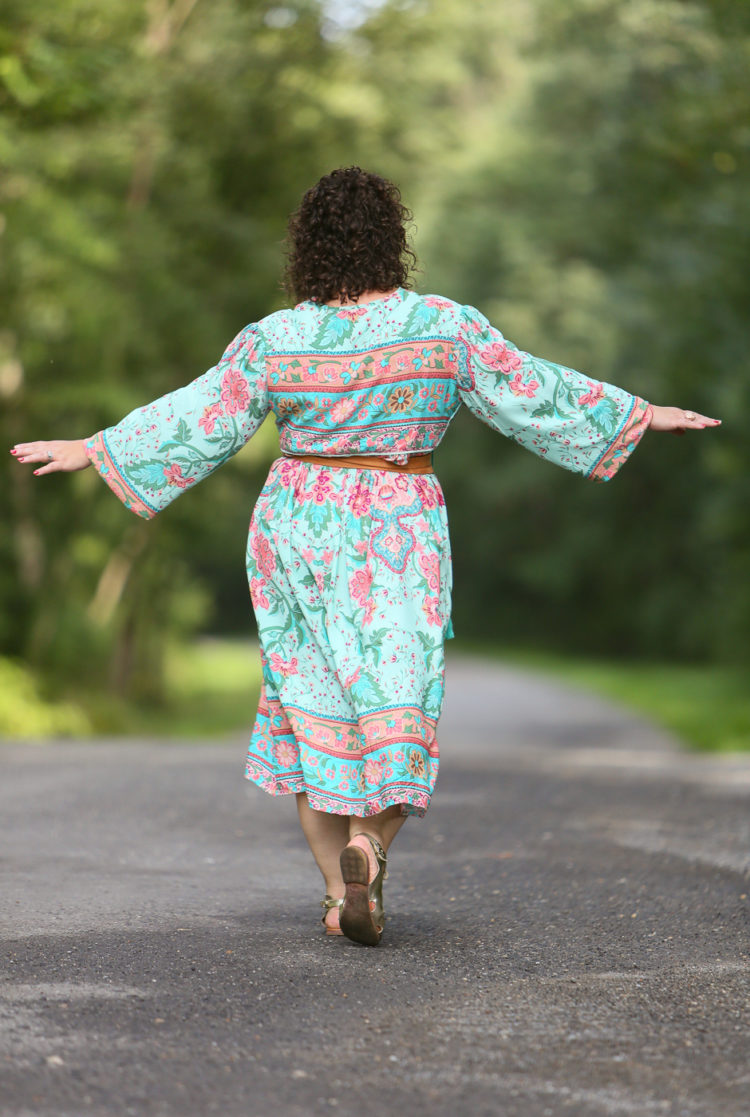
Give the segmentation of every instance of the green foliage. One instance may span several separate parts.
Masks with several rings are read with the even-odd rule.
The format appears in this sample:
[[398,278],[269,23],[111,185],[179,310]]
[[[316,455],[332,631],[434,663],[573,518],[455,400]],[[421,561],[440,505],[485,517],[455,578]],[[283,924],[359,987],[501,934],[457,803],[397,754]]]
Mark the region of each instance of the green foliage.
[[29,668],[0,657],[0,738],[24,740],[43,740],[62,737],[89,737],[95,734],[118,735],[153,735],[177,738],[198,738],[211,741],[222,735],[247,728],[256,710],[261,680],[260,661],[257,646],[249,641],[210,640],[168,645],[164,659],[163,689],[155,702],[132,703],[92,687],[83,671],[66,689],[67,696],[61,699],[45,694],[43,685]]
[[[72,0],[64,5],[34,0],[9,7],[0,44],[0,149],[8,171],[0,187],[4,251],[0,281],[0,385],[3,443],[38,436],[82,437],[211,366],[238,329],[276,305],[284,220],[302,190],[324,170],[352,122],[348,105],[323,107],[342,52],[321,37],[321,14],[316,3],[295,5],[289,27],[275,26],[265,4],[222,2],[203,5]],[[265,432],[257,449],[239,456],[213,486],[148,533],[130,520],[92,476],[36,482],[10,462],[0,501],[9,530],[0,541],[5,577],[2,646],[59,675],[77,671],[80,657],[95,658],[92,681],[143,699],[159,693],[166,636],[204,617],[184,617],[183,593],[195,582],[222,583],[225,565],[236,588],[231,613],[240,594],[250,614],[240,566],[248,513],[274,440]]]
[[90,732],[91,724],[85,712],[75,703],[54,701],[44,697],[30,671],[21,665],[0,657],[0,737],[14,739],[46,739],[54,737],[82,736]]
[[[684,440],[650,435],[614,484],[594,487],[534,459],[462,415],[437,457],[453,521],[457,629],[592,651],[748,661],[750,558],[747,339],[750,131],[745,110],[750,7],[727,0],[507,0],[389,2],[362,6],[362,24],[346,31],[332,23],[336,8],[311,0],[272,5],[262,0],[6,0],[0,42],[0,432],[5,445],[31,437],[83,437],[212,366],[237,330],[286,302],[279,289],[286,218],[309,183],[334,165],[358,162],[399,180],[417,218],[416,243],[424,265],[420,286],[477,305],[518,345],[665,403],[692,407],[724,418],[721,432]],[[150,524],[133,521],[91,473],[36,481],[10,460],[0,494],[0,648],[64,683],[85,674],[90,686],[151,703],[165,696],[165,647],[200,627],[243,632],[251,619],[242,563],[248,514],[276,442],[268,423],[250,445],[209,481]]]
[[[534,5],[537,22],[526,43],[524,92],[518,95],[511,128],[506,105],[496,100],[493,138],[446,193],[436,237],[424,254],[437,287],[477,293],[486,312],[521,346],[612,381],[659,403],[674,403],[721,416],[724,426],[714,437],[674,439],[649,435],[622,476],[602,491],[530,464],[483,432],[454,441],[441,460],[456,544],[457,606],[467,631],[487,630],[488,622],[510,639],[527,639],[530,630],[554,645],[594,650],[748,661],[750,537],[746,512],[750,460],[744,417],[749,408],[747,334],[750,135],[744,113],[750,9],[697,2],[579,0],[566,4],[542,0]],[[496,592],[487,593],[493,551],[499,556]],[[482,478],[475,486],[465,476],[467,468]]]

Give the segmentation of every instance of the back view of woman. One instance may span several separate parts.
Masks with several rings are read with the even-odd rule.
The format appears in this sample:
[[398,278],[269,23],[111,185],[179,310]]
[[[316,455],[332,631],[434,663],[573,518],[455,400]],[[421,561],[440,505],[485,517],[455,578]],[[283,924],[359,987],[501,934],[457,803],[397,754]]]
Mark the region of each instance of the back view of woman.
[[240,450],[272,410],[279,429],[282,456],[274,462],[252,517],[247,550],[248,580],[261,643],[263,688],[246,761],[246,776],[272,794],[296,794],[301,824],[325,882],[325,930],[372,946],[379,942],[385,921],[382,890],[388,848],[408,814],[425,814],[439,769],[436,727],[443,699],[444,641],[450,636],[451,560],[443,495],[432,469],[432,454],[462,403],[493,428],[556,464],[604,482],[617,472],[647,430],[702,429],[719,421],[679,409],[655,407],[623,390],[518,350],[474,308],[408,290],[410,254],[405,234],[406,213],[396,186],[357,167],[328,174],[306,194],[290,225],[289,283],[301,302],[242,329],[216,366],[187,386],[137,410],[88,440],[21,443],[11,451],[23,462],[46,462],[37,474],[94,466],[118,497],[135,513],[150,518]]

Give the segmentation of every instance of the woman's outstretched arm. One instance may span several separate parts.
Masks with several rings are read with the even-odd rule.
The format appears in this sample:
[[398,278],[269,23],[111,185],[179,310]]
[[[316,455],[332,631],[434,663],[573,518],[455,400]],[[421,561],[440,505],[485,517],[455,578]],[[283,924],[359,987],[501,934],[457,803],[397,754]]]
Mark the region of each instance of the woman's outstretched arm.
[[90,462],[126,507],[139,516],[150,518],[234,455],[258,429],[269,409],[262,340],[254,323],[242,330],[225,351],[219,363],[191,383],[131,412],[119,423],[84,440],[21,442],[10,451],[20,462],[41,464],[35,475],[84,469]]
[[686,432],[718,427],[720,421],[683,408],[656,406],[615,385],[595,380],[576,371],[522,351],[510,342],[474,307],[462,307],[458,337],[465,360],[459,370],[458,391],[463,402],[485,423],[547,460],[597,481],[607,481],[619,471],[647,430]]

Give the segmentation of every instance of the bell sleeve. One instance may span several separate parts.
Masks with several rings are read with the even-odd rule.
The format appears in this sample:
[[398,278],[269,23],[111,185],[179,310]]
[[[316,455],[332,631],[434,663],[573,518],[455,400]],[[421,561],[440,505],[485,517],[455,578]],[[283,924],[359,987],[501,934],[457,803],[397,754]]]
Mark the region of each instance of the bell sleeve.
[[621,468],[647,429],[652,415],[649,403],[616,386],[594,380],[571,369],[518,350],[473,307],[463,307],[460,330],[458,386],[461,399],[483,422],[540,456],[595,481],[608,481]]
[[269,409],[264,357],[257,326],[249,325],[231,342],[218,364],[189,384],[131,412],[120,423],[96,434],[86,444],[87,455],[97,471],[126,507],[141,517],[151,518],[187,489],[191,488],[240,450],[258,429]]

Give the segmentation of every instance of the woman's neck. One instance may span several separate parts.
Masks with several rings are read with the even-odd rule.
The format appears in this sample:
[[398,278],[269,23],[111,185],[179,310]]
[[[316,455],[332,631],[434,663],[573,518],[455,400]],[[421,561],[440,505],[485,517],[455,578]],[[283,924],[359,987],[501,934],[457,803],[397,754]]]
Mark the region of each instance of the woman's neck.
[[355,299],[344,298],[343,297],[328,299],[324,305],[337,307],[342,306],[356,306],[382,299],[388,298],[397,293],[397,287],[388,291],[370,290],[363,292]]

